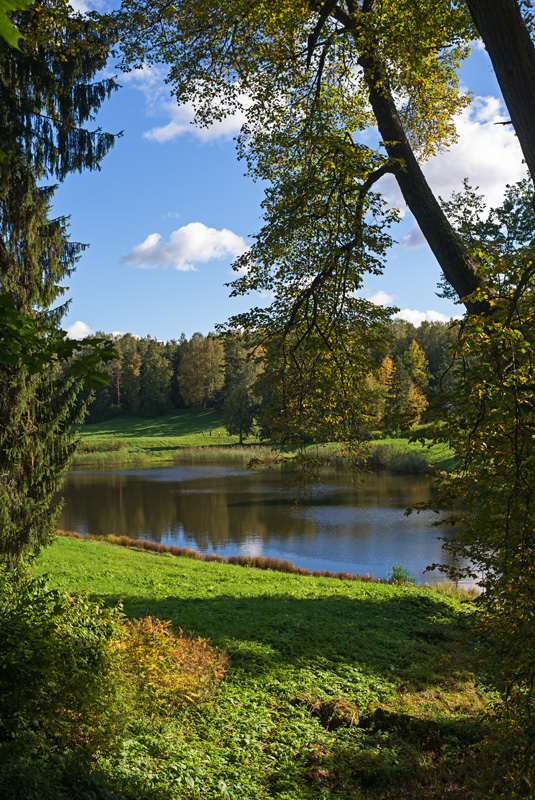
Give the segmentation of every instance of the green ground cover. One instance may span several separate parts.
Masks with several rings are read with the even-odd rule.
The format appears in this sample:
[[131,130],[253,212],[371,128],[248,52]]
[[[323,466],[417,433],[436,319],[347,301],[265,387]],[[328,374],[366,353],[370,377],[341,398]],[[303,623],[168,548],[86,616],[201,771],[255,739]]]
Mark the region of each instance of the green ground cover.
[[[113,465],[173,462],[177,463],[207,461],[231,461],[247,464],[252,457],[262,458],[271,456],[271,446],[259,442],[258,437],[250,436],[245,445],[240,448],[238,436],[228,436],[220,415],[215,411],[195,412],[181,410],[153,419],[122,416],[100,423],[80,427],[81,445],[73,460],[73,465]],[[446,445],[423,446],[417,442],[409,442],[407,438],[384,438],[374,444],[373,449],[377,456],[374,467],[407,472],[424,472],[429,468],[451,469],[454,465],[451,452]],[[334,446],[326,446],[318,449],[319,454],[331,455]]]
[[121,747],[94,754],[94,769],[101,783],[128,800],[190,800],[209,798],[301,800],[379,798],[444,798],[477,796],[483,777],[478,764],[479,743],[484,731],[480,718],[488,700],[475,672],[469,641],[474,602],[451,589],[449,595],[422,588],[308,577],[134,551],[94,541],[61,538],[36,561],[35,570],[50,573],[52,583],[71,592],[87,591],[113,605],[121,599],[128,618],[152,615],[172,622],[174,628],[207,638],[229,656],[229,670],[214,696],[204,702],[191,702],[146,713],[139,709],[124,719]]
[[251,448],[259,442],[257,438],[249,437],[247,446],[239,448],[239,436],[228,436],[220,415],[216,411],[194,412],[181,410],[153,419],[125,416],[117,417],[101,423],[81,426],[79,430],[81,442],[79,449],[73,460],[73,465],[105,465],[142,464],[174,461],[213,460],[225,459],[246,463],[252,457]]

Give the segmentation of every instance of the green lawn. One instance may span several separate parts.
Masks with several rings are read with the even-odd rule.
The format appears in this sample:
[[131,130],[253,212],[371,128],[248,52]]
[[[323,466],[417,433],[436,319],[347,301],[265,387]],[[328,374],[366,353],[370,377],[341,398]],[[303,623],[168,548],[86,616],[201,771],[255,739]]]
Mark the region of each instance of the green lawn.
[[299,576],[141,552],[87,540],[59,539],[38,558],[36,570],[49,572],[53,583],[72,592],[86,590],[113,605],[121,599],[128,617],[152,615],[172,622],[174,627],[207,638],[230,657],[230,669],[214,698],[204,703],[190,703],[146,717],[141,712],[124,721],[124,746],[113,752],[97,753],[95,767],[121,797],[152,800],[251,799],[303,800],[377,798],[444,798],[476,796],[482,779],[478,765],[478,743],[483,733],[481,718],[487,699],[475,671],[468,643],[473,605],[465,596],[417,588]]
[[[178,440],[182,445],[189,446],[206,444],[206,438],[218,438],[218,432],[227,435],[220,415],[215,411],[211,409],[204,412],[193,412],[185,410],[178,410],[160,417],[151,419],[139,417],[121,416],[99,423],[81,426],[80,431],[82,438],[92,440],[101,440],[112,436],[123,438],[127,440],[160,437],[170,438]],[[203,438],[203,431],[207,433]],[[212,431],[212,437],[208,435]]]
[[[239,446],[239,436],[227,436],[220,414],[213,410],[198,412],[181,410],[153,419],[122,416],[104,422],[80,427],[81,445],[73,461],[74,465],[114,465],[168,462],[220,461],[231,460],[245,464],[253,457],[260,458],[272,455],[270,445],[260,445],[257,436],[248,437],[243,447]],[[383,452],[384,467],[396,470],[425,472],[427,468],[434,467],[448,470],[454,468],[454,460],[447,445],[423,446],[417,442],[412,443],[405,438],[392,439],[386,438],[374,442],[373,447],[395,451],[394,459],[391,452]],[[327,445],[319,450],[329,455],[335,447]],[[417,458],[411,460],[410,454],[418,454]]]
[[[220,460],[226,458],[246,463],[254,455],[250,451],[259,440],[254,437],[249,437],[244,448],[238,450],[239,436],[228,436],[220,415],[216,411],[196,412],[181,410],[153,419],[123,416],[100,423],[81,426],[79,430],[81,445],[73,461],[74,465],[143,463],[152,462],[201,460],[207,458]],[[188,448],[195,448],[194,453]]]

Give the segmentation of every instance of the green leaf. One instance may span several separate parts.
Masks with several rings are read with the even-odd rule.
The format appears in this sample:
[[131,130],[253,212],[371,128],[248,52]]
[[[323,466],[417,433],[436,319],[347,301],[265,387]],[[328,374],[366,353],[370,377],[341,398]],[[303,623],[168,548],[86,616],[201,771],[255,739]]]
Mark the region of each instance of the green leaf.
[[13,47],[18,49],[18,42],[22,35],[12,23],[6,12],[27,9],[31,4],[32,0],[0,0],[0,36]]

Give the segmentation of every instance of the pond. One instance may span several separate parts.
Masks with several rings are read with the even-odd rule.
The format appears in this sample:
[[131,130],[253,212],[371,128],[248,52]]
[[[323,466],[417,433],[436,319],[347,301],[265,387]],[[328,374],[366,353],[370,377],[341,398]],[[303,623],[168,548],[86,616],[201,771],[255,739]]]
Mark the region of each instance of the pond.
[[278,471],[250,471],[236,466],[205,464],[148,469],[74,471],[68,475],[62,492],[66,503],[57,527],[86,534],[103,535],[111,533],[228,556],[237,554],[258,555],[289,560],[298,566],[312,570],[344,571],[384,578],[394,563],[400,563],[414,573],[419,582],[444,580],[440,572],[423,574],[427,565],[447,560],[438,537],[449,532],[431,524],[438,518],[431,512],[404,516],[405,509],[412,503],[428,499],[432,490],[430,482],[421,476],[391,475],[372,475],[356,485],[335,473],[325,476],[325,482],[297,500],[288,475]]

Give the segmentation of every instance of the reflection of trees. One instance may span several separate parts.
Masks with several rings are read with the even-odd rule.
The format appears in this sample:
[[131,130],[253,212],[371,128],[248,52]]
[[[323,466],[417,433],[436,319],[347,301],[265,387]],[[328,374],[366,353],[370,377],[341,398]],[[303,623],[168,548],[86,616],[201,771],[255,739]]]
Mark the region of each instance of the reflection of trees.
[[246,490],[240,487],[236,478],[180,483],[147,480],[130,475],[112,474],[74,474],[69,475],[63,493],[67,504],[59,521],[59,527],[96,534],[112,533],[134,537],[145,536],[158,542],[164,537],[182,534],[198,549],[207,550],[230,543],[241,544],[253,534],[269,541],[272,535],[297,535],[303,537],[316,535],[316,525],[313,521],[291,517],[280,509],[292,508],[293,499],[283,497],[280,502],[274,493],[264,491],[258,494],[253,489],[266,479],[261,475],[245,475],[240,483],[248,485]]
[[[126,535],[135,538],[141,536],[157,541],[179,539],[190,547],[204,551],[221,549],[228,545],[243,545],[253,537],[267,543],[273,540],[293,540],[298,548],[307,540],[333,535],[339,550],[352,549],[358,537],[359,549],[368,549],[376,538],[381,518],[399,514],[400,532],[407,524],[400,511],[412,502],[423,500],[431,488],[419,478],[400,476],[370,476],[364,484],[353,486],[335,479],[302,499],[294,512],[295,499],[284,475],[263,472],[206,477],[183,481],[163,481],[130,474],[100,473],[69,475],[64,491],[66,506],[59,523],[60,527],[85,533]],[[414,515],[410,524],[414,531],[429,523]]]
[[[288,549],[307,558],[370,564],[370,571],[377,572],[383,553],[396,552],[385,565],[399,559],[420,570],[432,561],[445,561],[435,537],[450,535],[451,529],[437,529],[429,536],[429,526],[436,518],[433,514],[414,515],[407,519],[403,517],[403,510],[412,502],[424,500],[432,490],[431,485],[418,476],[369,476],[364,484],[345,483],[333,476],[326,485],[301,498],[297,507],[286,476],[273,472],[220,474],[179,480],[162,480],[157,469],[153,478],[144,475],[109,473],[73,473],[68,476],[64,492],[67,504],[58,527],[96,534],[114,533],[135,538],[143,536],[158,542],[175,543],[205,552],[224,552],[227,547],[248,548],[253,540],[264,550],[274,545],[276,550]],[[433,572],[428,579],[435,580],[438,576]]]

